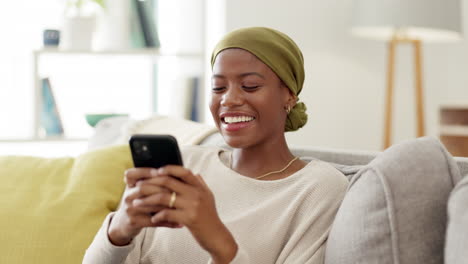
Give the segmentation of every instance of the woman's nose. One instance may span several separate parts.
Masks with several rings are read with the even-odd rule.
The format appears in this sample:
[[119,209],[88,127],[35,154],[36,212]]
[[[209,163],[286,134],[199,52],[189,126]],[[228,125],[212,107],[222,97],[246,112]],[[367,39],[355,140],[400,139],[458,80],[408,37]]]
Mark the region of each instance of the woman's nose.
[[235,106],[242,105],[244,100],[243,95],[241,89],[240,89],[236,87],[229,87],[222,97],[221,104],[223,106],[230,107]]

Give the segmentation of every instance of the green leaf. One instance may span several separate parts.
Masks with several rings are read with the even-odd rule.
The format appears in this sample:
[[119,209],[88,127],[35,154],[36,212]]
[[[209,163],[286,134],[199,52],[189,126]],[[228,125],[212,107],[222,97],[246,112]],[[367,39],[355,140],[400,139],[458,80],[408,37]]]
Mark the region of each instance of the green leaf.
[[92,0],[103,8],[105,8],[105,0]]

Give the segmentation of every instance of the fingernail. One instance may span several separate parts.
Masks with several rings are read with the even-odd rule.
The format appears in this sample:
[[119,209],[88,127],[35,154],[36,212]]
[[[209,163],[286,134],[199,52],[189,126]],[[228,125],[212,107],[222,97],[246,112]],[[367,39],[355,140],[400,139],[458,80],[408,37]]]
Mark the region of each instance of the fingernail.
[[151,220],[152,223],[156,223],[157,222],[155,217],[152,217]]
[[158,170],[156,169],[151,169],[150,173],[152,177],[153,176],[154,177],[158,175]]
[[137,206],[143,203],[144,202],[140,199],[137,199],[133,200],[133,205],[136,206]]
[[164,167],[163,169],[162,167],[158,169],[159,174],[164,174]]

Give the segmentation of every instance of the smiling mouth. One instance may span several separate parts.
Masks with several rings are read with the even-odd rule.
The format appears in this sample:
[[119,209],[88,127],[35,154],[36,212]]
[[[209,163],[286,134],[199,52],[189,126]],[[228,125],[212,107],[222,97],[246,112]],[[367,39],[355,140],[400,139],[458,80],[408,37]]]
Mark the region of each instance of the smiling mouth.
[[249,121],[255,120],[255,118],[250,116],[234,116],[230,117],[226,116],[226,117],[221,118],[222,122],[226,124],[231,124],[240,123],[251,122]]

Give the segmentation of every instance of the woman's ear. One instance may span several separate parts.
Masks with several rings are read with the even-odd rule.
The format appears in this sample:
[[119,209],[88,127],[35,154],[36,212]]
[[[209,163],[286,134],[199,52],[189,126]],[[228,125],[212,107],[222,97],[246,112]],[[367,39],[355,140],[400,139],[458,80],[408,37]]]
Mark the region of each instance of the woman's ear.
[[293,93],[293,91],[288,88],[282,81],[281,84],[281,85],[283,89],[284,93],[284,101],[285,105],[289,105],[292,109],[296,104],[297,100],[297,96]]

